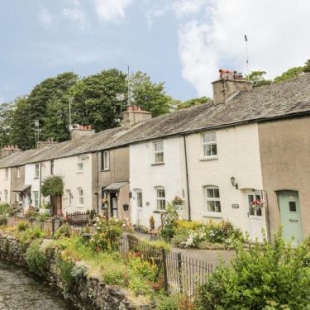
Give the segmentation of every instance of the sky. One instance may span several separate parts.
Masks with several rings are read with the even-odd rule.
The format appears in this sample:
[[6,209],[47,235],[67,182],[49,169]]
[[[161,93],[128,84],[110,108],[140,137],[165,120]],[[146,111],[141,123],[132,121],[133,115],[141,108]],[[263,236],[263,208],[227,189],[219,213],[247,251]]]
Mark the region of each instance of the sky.
[[310,57],[310,42],[309,38],[310,20],[310,0],[117,0],[0,0],[0,103],[14,101],[17,97],[29,95],[32,89],[46,79],[65,72],[73,72],[82,77],[97,74],[106,69],[117,68],[125,73],[141,71],[147,74],[154,83],[165,82],[165,93],[175,99],[183,101],[203,96],[213,97],[212,82],[219,78],[219,69],[235,70],[245,75],[251,71],[262,70],[267,72],[266,78],[274,78],[290,68],[303,65]]

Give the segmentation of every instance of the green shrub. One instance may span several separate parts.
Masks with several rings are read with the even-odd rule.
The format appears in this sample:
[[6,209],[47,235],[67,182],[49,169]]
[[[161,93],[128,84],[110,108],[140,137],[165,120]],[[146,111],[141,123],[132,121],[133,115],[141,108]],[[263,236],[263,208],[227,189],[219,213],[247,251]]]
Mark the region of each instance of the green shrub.
[[6,226],[8,223],[8,221],[6,217],[0,217],[0,226]]
[[295,249],[285,243],[280,232],[274,236],[274,241],[270,244],[265,240],[263,244],[256,243],[248,249],[244,249],[241,244],[238,246],[237,253],[230,266],[226,266],[222,265],[217,267],[206,283],[199,288],[195,300],[196,310],[221,309],[263,309],[267,310],[278,309],[290,309],[299,310],[310,309],[310,269],[308,266],[308,262],[310,247],[309,239]]
[[3,214],[9,213],[9,212],[11,209],[10,205],[7,203],[0,203],[0,215],[5,215]]
[[45,255],[40,249],[41,240],[35,239],[37,240],[32,241],[29,247],[26,252],[26,256],[25,258],[30,270],[35,273],[36,273],[40,274],[43,270],[44,271],[47,266],[47,259]]
[[57,239],[63,237],[70,237],[71,233],[71,229],[69,224],[67,223],[64,224],[58,228],[58,229],[54,234],[54,238]]
[[73,262],[64,258],[62,258],[61,255],[58,259],[58,265],[57,263],[60,272],[60,276],[64,284],[65,290],[68,291],[71,287],[74,280],[74,278],[71,274],[74,264]]
[[22,221],[18,223],[17,227],[17,231],[20,232],[24,231],[30,228],[30,223],[27,221]]

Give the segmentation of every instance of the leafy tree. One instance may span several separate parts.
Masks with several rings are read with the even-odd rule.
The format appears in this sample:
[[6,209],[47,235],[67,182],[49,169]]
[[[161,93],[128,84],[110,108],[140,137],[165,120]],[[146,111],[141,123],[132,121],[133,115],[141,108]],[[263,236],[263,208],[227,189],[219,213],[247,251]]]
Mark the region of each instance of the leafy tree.
[[264,71],[260,71],[260,70],[258,71],[252,71],[249,75],[245,76],[245,79],[249,81],[253,82],[253,86],[255,87],[259,87],[264,85],[268,85],[271,84],[272,81],[270,80],[266,80],[264,77],[264,75],[267,73]]
[[306,62],[304,68],[303,66],[303,71],[306,72],[310,72],[310,57]]
[[189,107],[206,103],[210,101],[211,99],[205,96],[203,96],[203,97],[191,99],[180,103],[178,106],[178,110],[184,109]]
[[42,194],[44,197],[51,196],[59,196],[63,195],[64,185],[63,180],[61,176],[52,176],[48,177],[43,181],[41,189]]
[[78,82],[69,92],[73,99],[72,110],[72,120],[77,123],[84,124],[91,124],[97,132],[109,128],[119,125],[121,114],[126,107],[126,103],[125,98],[119,101],[119,95],[127,93],[125,79],[127,75],[116,69],[109,69],[98,74],[87,77]]
[[285,72],[280,76],[276,77],[274,80],[274,82],[280,82],[292,79],[293,78],[297,77],[302,73],[304,68],[302,67],[293,67],[295,68],[291,68]]
[[265,240],[263,244],[256,243],[247,250],[240,244],[237,253],[230,266],[220,265],[209,278],[207,283],[201,286],[198,291],[195,301],[197,310],[220,309],[263,309],[267,310],[286,309],[294,309],[299,310],[310,309],[310,240],[308,239],[296,248],[292,248],[289,244],[285,244],[281,232],[275,235],[274,240],[271,244]]
[[12,116],[14,112],[14,103],[4,103],[0,105],[0,148],[4,147],[5,145],[12,144],[10,138],[10,132],[11,128]]
[[150,77],[146,74],[139,71],[130,76],[130,101],[136,105],[141,107],[143,110],[151,112],[152,116],[155,117],[164,114],[169,113],[170,109],[170,103],[173,99],[165,93],[164,88],[164,84],[165,83],[161,82],[157,84],[151,82]]

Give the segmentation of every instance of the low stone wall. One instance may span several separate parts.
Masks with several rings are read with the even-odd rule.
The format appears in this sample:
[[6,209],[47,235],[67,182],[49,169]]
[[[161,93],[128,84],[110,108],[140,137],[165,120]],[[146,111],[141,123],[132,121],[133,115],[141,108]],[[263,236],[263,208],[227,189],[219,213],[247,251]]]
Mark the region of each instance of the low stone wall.
[[[125,290],[116,286],[107,285],[95,278],[85,276],[76,278],[69,291],[66,290],[58,273],[57,262],[57,252],[55,248],[53,251],[49,251],[48,260],[48,265],[47,270],[43,272],[42,276],[52,285],[59,290],[60,290],[65,299],[70,301],[77,309],[90,310],[94,310],[98,309],[105,310],[124,310],[151,309],[147,306],[138,305],[128,299]],[[28,267],[25,258],[25,254],[19,241],[14,237],[0,233],[0,259],[12,262],[18,265]],[[49,240],[45,240],[42,244],[50,242]]]

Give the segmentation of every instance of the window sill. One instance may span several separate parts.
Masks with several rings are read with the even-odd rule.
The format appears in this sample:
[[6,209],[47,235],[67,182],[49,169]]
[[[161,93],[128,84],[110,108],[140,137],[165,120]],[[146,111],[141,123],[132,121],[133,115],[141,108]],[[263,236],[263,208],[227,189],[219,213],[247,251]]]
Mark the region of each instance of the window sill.
[[163,162],[159,162],[161,163],[152,163],[151,166],[156,166],[162,165],[166,164]]
[[218,156],[210,156],[206,157],[200,157],[200,159],[198,160],[203,161],[209,161],[218,160]]
[[101,169],[101,172],[106,172],[110,171],[110,168],[106,168],[108,169]]
[[218,213],[208,213],[204,215],[203,214],[203,218],[209,218],[222,219],[222,214],[220,213],[216,214]]
[[79,171],[75,173],[79,174],[83,174],[85,172],[83,171]]
[[154,210],[153,213],[158,214],[162,214],[168,212],[165,210]]

